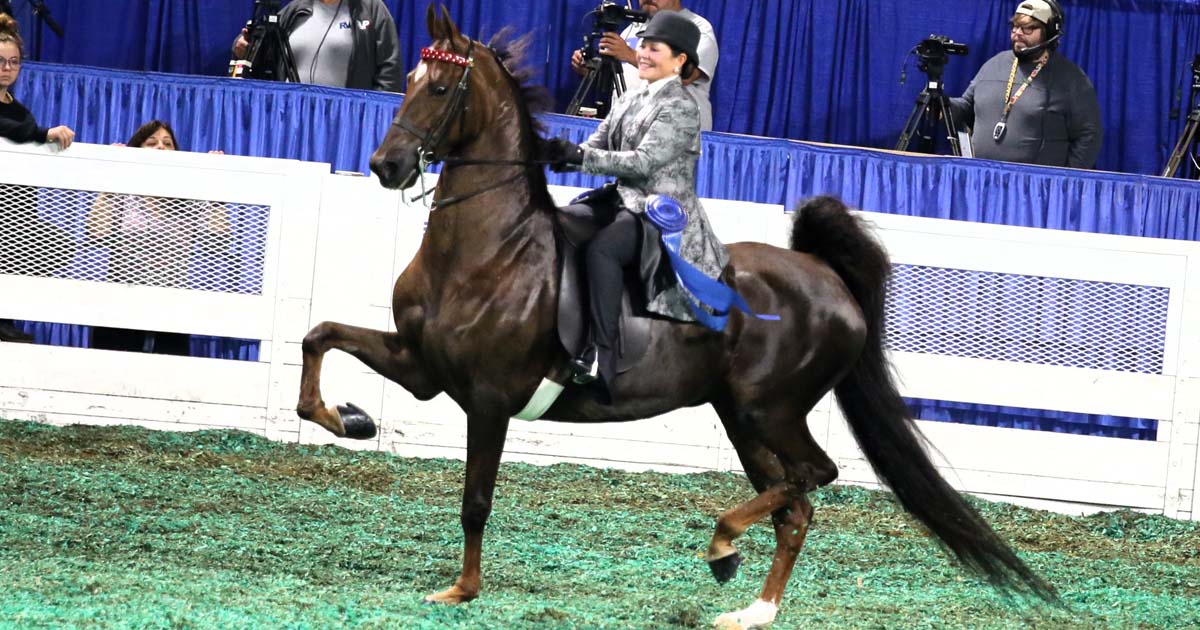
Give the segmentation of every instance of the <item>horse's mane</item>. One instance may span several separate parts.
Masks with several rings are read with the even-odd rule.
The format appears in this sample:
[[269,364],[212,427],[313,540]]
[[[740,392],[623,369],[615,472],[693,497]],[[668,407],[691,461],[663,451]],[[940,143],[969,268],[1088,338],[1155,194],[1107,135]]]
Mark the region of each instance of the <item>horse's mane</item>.
[[547,88],[534,82],[535,74],[534,68],[527,64],[526,54],[533,39],[533,32],[517,37],[512,27],[505,27],[491,38],[488,45],[516,84],[519,104],[529,120],[531,127],[537,135],[541,136],[546,129],[541,121],[533,116],[538,113],[552,111],[555,99]]

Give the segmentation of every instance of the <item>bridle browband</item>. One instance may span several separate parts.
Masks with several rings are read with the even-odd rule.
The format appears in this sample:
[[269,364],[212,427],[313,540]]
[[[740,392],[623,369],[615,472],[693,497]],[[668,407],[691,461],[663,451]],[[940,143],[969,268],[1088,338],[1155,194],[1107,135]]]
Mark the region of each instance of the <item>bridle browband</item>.
[[[431,47],[423,48],[420,53],[421,61],[438,61],[453,64],[465,69],[450,98],[450,102],[442,118],[432,130],[424,131],[405,118],[397,116],[392,123],[418,138],[421,142],[417,149],[419,173],[424,173],[429,165],[443,163],[448,166],[490,165],[539,166],[552,163],[546,160],[494,160],[458,158],[446,155],[438,156],[435,152],[456,120],[461,124],[462,117],[468,109],[469,79],[475,66],[474,50],[475,40],[469,40],[466,57],[455,52],[435,49]],[[431,210],[454,204],[505,185],[519,178],[521,172],[511,177],[468,194],[434,201]],[[424,181],[421,177],[423,192],[419,198],[427,197],[432,191],[424,191]]]

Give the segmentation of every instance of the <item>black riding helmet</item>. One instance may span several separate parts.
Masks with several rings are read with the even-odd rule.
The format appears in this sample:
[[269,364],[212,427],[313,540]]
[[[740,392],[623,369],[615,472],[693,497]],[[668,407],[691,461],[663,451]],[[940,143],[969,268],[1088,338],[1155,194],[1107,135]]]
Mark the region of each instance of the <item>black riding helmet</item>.
[[699,65],[697,50],[701,37],[700,29],[691,21],[676,11],[658,11],[649,21],[644,29],[636,34],[640,38],[663,42],[686,54],[690,62],[695,65]]

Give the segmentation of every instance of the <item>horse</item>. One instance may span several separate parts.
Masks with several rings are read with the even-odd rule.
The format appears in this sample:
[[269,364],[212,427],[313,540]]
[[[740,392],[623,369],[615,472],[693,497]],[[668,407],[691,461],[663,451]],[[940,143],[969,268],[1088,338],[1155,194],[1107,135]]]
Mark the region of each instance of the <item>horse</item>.
[[[890,261],[865,224],[835,198],[817,198],[795,213],[790,250],[756,243],[728,244],[730,262],[722,278],[760,312],[779,314],[780,321],[765,321],[733,312],[721,333],[693,323],[652,319],[647,358],[613,380],[611,405],[582,387],[567,387],[542,418],[565,422],[631,421],[705,403],[714,407],[757,495],[719,515],[705,557],[716,580],[732,579],[742,559],[733,542],[753,524],[770,515],[776,542],[772,563],[756,602],[716,618],[718,627],[753,628],[772,622],[815,513],[808,494],[836,479],[837,468],[810,433],[805,416],[832,389],[868,462],[898,500],[963,566],[1006,592],[1058,601],[1054,587],[1035,574],[939,474],[926,453],[924,440],[895,386],[882,335]],[[305,336],[298,415],[342,437],[374,436],[376,422],[354,405],[326,406],[319,385],[322,356],[331,349],[344,350],[423,401],[446,392],[467,416],[466,472],[460,513],[464,540],[461,574],[448,589],[426,596],[427,602],[462,603],[481,595],[481,549],[510,418],[525,406],[544,377],[565,384],[569,356],[555,336],[559,281],[556,271],[555,208],[538,155],[540,132],[533,116],[541,95],[514,67],[520,42],[493,40],[489,46],[462,35],[445,8],[429,7],[425,20],[432,43],[408,77],[408,93],[369,164],[387,188],[410,188],[429,162],[443,162],[427,229],[417,253],[395,282],[392,298],[396,332],[378,331],[329,322],[319,324]]]

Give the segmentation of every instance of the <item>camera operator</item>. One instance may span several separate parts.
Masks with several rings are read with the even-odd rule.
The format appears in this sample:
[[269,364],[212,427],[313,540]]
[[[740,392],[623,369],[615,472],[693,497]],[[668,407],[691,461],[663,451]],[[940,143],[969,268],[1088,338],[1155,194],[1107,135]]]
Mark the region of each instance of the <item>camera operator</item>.
[[[403,90],[404,73],[398,42],[397,30],[392,16],[382,0],[293,0],[279,12],[279,25],[287,34],[300,82],[338,87],[395,92]],[[248,31],[244,29],[233,44],[233,59],[244,59],[249,48]]]
[[[719,55],[718,45],[712,25],[703,17],[683,7],[681,0],[639,0],[639,9],[652,17],[660,11],[677,11],[699,28],[701,36],[698,52],[699,62],[695,70],[687,77],[683,77],[683,83],[700,108],[701,130],[712,130],[712,111],[709,94]],[[634,49],[638,45],[636,33],[643,29],[643,25],[635,23],[625,28],[621,33],[605,33],[598,46],[599,53],[621,60],[627,92],[634,92],[645,86],[646,82],[640,78],[637,63],[637,54]],[[582,49],[576,49],[571,60],[573,70],[580,75],[586,74],[585,62]],[[614,103],[617,95],[613,94]]]
[[982,67],[961,98],[950,99],[955,116],[972,128],[972,143],[975,157],[1013,162],[1091,169],[1099,153],[1102,134],[1099,106],[1093,85],[1083,71],[1056,51],[1063,31],[1063,12],[1054,0],[1024,0],[1018,6],[1010,24],[1011,49],[995,56]]

